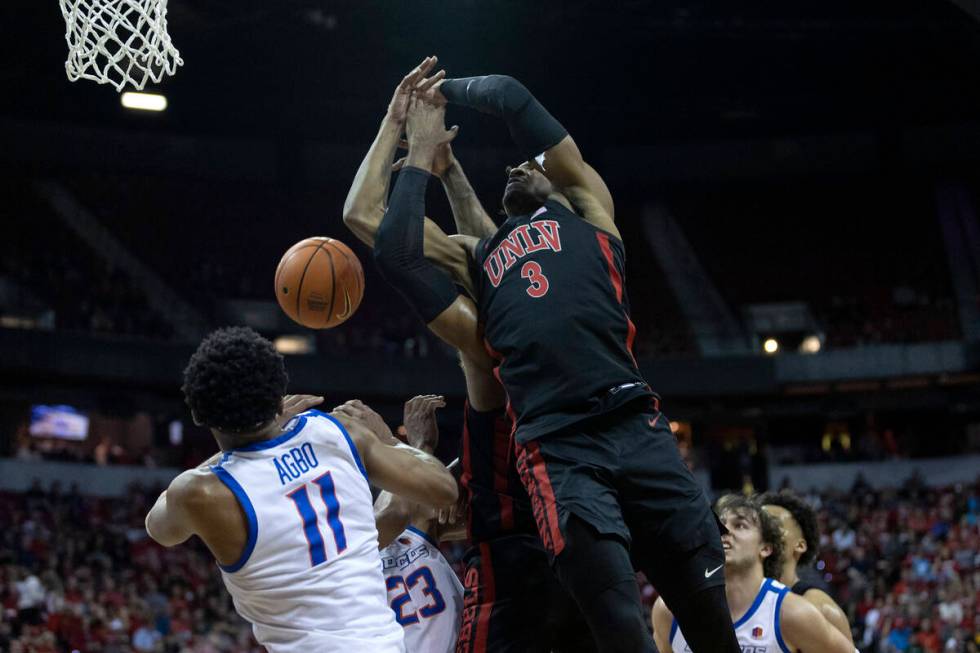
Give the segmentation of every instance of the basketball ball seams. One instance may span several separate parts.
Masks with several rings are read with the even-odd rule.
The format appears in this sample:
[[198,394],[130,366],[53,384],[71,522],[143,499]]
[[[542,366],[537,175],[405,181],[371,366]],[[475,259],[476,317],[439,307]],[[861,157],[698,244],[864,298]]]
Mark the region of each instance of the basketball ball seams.
[[354,279],[357,285],[356,287],[357,305],[350,308],[351,314],[358,307],[363,297],[364,285],[364,281],[362,276],[363,270],[356,260],[353,262],[346,252],[340,247],[336,245],[336,241],[332,239],[328,242],[344,259],[347,264],[348,270],[352,271]]
[[296,309],[297,317],[301,319],[302,315],[301,301],[302,295],[302,287],[307,272],[318,251],[322,248],[325,243],[325,240],[317,245],[316,249],[307,260],[299,280],[296,293],[297,295]]
[[[333,258],[328,249],[325,248],[321,250],[326,254],[330,266],[331,280],[331,295],[329,307],[327,311],[324,326],[329,326],[330,322],[334,319],[333,308],[334,310],[335,300],[338,288],[336,270],[334,265]],[[327,244],[325,241],[323,244]]]

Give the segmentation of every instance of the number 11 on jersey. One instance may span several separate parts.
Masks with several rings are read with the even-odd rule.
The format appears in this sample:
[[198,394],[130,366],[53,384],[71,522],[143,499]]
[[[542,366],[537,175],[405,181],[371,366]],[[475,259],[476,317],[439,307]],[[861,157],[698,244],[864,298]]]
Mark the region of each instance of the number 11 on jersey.
[[[286,495],[295,505],[299,514],[306,539],[308,543],[311,566],[316,566],[326,561],[327,557],[325,543],[320,530],[318,516],[311,501],[306,482],[303,485]],[[339,517],[340,506],[330,471],[310,481],[319,487],[319,493],[326,510],[327,523],[332,533],[338,554],[343,552],[347,547],[344,529]]]

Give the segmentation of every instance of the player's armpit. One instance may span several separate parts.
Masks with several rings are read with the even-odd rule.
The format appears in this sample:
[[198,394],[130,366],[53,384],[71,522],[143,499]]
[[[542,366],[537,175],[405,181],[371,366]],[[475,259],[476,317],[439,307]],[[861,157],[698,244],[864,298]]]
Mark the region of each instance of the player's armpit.
[[406,500],[425,504],[437,508],[451,505],[458,497],[457,483],[451,474],[437,458],[405,444],[392,445],[382,442],[356,420],[348,419],[345,426],[359,453],[371,483]]
[[557,144],[549,149],[534,163],[548,178],[560,193],[564,195],[583,218],[598,228],[620,237],[614,221],[615,215],[614,204],[610,191],[602,178],[594,168],[585,162],[580,151],[570,134]]
[[654,640],[658,650],[661,653],[671,653],[670,636],[670,631],[673,618],[672,614],[665,604],[662,598],[658,598],[652,609],[651,620],[654,631]]
[[826,653],[853,653],[854,645],[826,619],[822,616],[819,610],[804,598],[793,594],[787,594],[783,600],[780,616],[782,634],[790,648],[795,651],[820,651]]

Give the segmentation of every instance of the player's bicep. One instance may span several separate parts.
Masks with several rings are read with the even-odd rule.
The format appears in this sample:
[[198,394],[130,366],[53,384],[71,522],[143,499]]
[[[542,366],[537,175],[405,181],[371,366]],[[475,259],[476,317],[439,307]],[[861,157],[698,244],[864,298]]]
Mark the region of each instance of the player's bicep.
[[473,362],[486,369],[492,369],[492,362],[484,347],[479,332],[478,313],[475,303],[469,298],[459,294],[453,303],[426,325],[438,337],[451,346],[460,351]]
[[575,203],[590,199],[594,207],[589,207],[595,214],[595,218],[613,222],[615,217],[614,203],[608,187],[600,175],[592,166],[585,162],[579,149],[573,138],[569,134],[556,145],[546,151],[536,162],[555,187]]
[[828,653],[853,653],[853,645],[828,621],[824,618],[816,607],[801,597],[789,593],[783,601],[780,618],[783,626],[784,635],[788,643],[796,650],[809,650],[824,651]]

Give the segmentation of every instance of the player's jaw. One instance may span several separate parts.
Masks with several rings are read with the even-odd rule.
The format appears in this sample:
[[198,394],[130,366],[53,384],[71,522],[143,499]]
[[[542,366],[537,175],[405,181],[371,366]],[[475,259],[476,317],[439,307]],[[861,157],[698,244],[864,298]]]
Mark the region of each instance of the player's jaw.
[[503,206],[508,216],[523,215],[531,213],[544,204],[553,189],[547,177],[526,162],[518,166],[506,168],[507,180],[503,197]]
[[761,564],[762,559],[760,555],[761,544],[761,530],[746,517],[733,511],[726,511],[720,518],[727,530],[721,537],[726,569],[735,570],[748,568],[755,564]]

